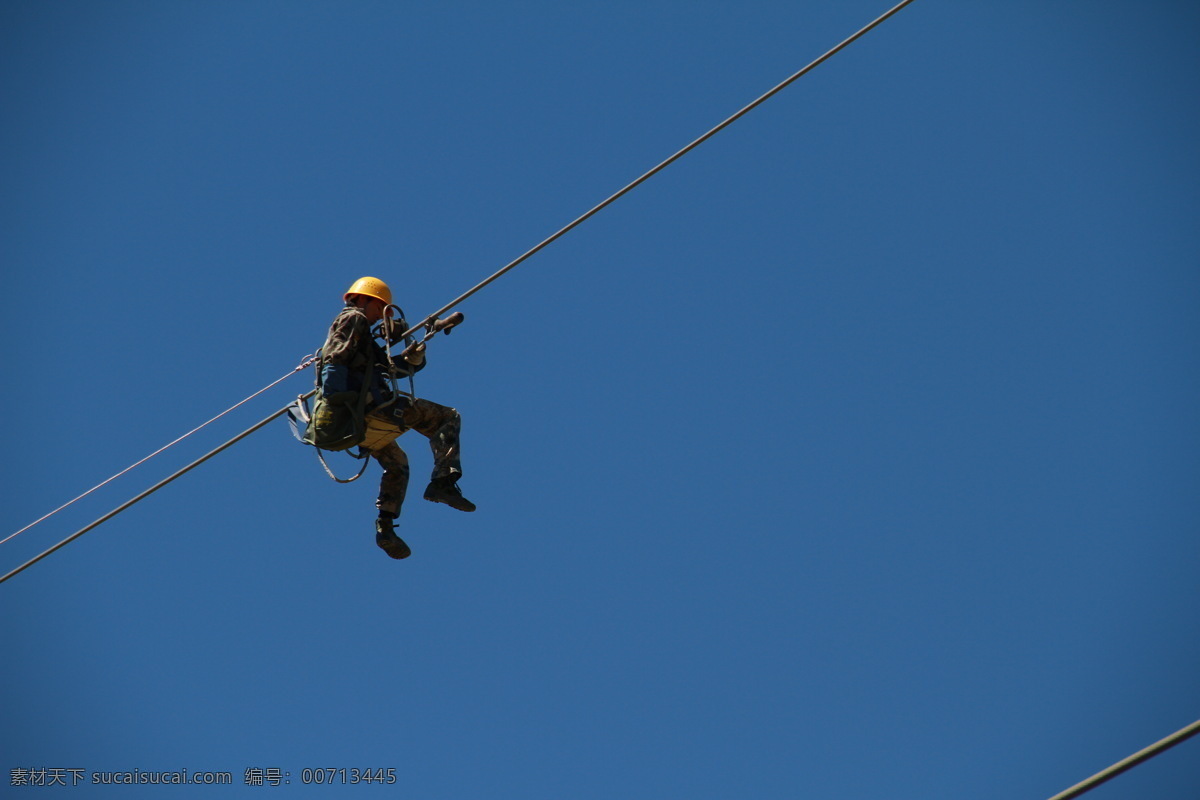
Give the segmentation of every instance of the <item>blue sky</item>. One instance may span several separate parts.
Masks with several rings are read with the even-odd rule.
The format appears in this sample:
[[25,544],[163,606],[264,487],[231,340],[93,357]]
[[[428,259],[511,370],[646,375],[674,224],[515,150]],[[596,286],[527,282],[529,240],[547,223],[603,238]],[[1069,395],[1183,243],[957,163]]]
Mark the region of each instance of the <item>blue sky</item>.
[[[399,529],[415,555],[395,563],[373,545],[377,473],[338,487],[280,420],[1,586],[5,661],[0,767],[21,768],[232,772],[234,787],[36,789],[37,796],[327,796],[339,789],[301,785],[304,768],[394,768],[398,784],[349,790],[421,798],[1045,798],[1199,718],[1200,324],[1199,11],[1169,2],[918,2],[681,161],[464,304],[465,325],[434,343],[417,392],[463,413],[464,491],[480,508],[470,516],[420,500],[430,460],[424,439],[404,436],[415,474]],[[385,278],[412,319],[437,309],[887,9],[877,2],[605,3],[7,2],[0,5],[0,248],[4,270],[6,468],[0,530],[6,536],[289,371],[320,344],[346,287],[361,274]],[[6,572],[308,390],[308,374],[288,381],[125,477],[0,547]],[[1195,798],[1200,746],[1191,741],[1092,792],[1096,800]],[[248,768],[284,770],[289,786],[245,787]]]

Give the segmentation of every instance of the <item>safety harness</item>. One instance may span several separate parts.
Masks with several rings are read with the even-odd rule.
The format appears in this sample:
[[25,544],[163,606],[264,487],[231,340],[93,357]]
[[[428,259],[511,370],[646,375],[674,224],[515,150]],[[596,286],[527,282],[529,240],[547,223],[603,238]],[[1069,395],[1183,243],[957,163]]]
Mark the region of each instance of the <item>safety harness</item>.
[[[426,334],[418,342],[409,332],[403,311],[397,306],[389,304],[386,309],[395,312],[391,317],[386,311],[380,323],[365,337],[356,360],[364,363],[359,393],[354,403],[331,402],[325,397],[322,381],[325,353],[330,344],[328,336],[323,346],[314,354],[316,397],[311,413],[303,394],[288,408],[287,414],[293,434],[300,442],[315,447],[320,462],[330,478],[339,483],[350,483],[362,476],[369,461],[370,450],[363,446],[364,440],[371,439],[367,444],[374,446],[393,439],[405,431],[401,425],[384,421],[386,415],[378,414],[405,397],[412,401],[416,401],[414,369],[408,369],[409,392],[399,389],[397,378],[399,372],[390,350],[397,331],[406,332],[402,339],[406,346],[400,356],[407,356],[439,332],[447,333],[464,319],[460,311],[442,319],[431,319],[425,323]],[[383,402],[373,407],[369,416],[366,409],[375,371],[376,361],[372,341],[379,337],[387,344],[383,348],[388,364],[386,375],[391,395]],[[363,462],[356,475],[349,478],[339,478],[328,465],[322,451],[344,451]],[[357,446],[357,452],[349,452]]]

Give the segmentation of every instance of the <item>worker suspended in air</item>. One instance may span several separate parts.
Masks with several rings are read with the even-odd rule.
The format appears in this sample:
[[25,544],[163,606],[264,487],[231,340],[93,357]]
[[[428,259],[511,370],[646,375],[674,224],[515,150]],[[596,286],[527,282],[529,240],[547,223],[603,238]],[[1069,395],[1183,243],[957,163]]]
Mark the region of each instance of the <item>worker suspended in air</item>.
[[[383,280],[365,276],[354,282],[344,295],[345,305],[332,322],[318,362],[318,398],[305,440],[324,449],[341,449],[358,444],[363,457],[372,456],[383,469],[377,501],[376,544],[395,560],[411,555],[410,547],[394,532],[410,479],[408,457],[394,439],[411,428],[429,439],[434,467],[423,499],[469,512],[477,507],[463,496],[456,483],[462,476],[459,445],[461,417],[455,409],[396,391],[396,377],[409,377],[426,366],[426,344],[414,343],[393,359],[388,346],[399,341],[403,326],[394,324],[391,290]],[[316,425],[336,426],[347,424],[346,445],[311,440]],[[376,343],[371,327],[381,322],[385,344]]]

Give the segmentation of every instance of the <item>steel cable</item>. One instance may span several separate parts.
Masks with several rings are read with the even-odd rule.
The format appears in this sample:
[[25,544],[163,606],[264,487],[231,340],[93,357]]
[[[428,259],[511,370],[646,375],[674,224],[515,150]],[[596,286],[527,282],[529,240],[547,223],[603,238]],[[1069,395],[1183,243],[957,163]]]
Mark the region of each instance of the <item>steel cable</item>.
[[69,501],[6,537],[0,541],[1,545],[32,528],[146,462],[189,437],[285,380],[295,373],[312,365],[315,360],[314,356],[308,356],[298,366],[288,373],[198,426],[108,478]]
[[539,243],[440,309],[432,313],[425,321],[409,330],[406,335],[431,322],[470,297],[655,175],[754,109],[888,19],[915,0],[903,0],[871,22],[721,122],[705,133]]
[[1136,753],[1064,791],[1054,796],[1049,800],[1071,800],[1078,797],[1139,764],[1200,733],[1200,719],[1190,725]]

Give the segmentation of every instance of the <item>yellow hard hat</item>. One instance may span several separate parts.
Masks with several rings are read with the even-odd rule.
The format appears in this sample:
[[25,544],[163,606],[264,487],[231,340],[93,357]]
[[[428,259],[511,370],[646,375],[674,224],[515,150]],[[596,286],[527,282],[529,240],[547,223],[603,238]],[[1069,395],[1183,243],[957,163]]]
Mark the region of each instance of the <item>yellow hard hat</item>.
[[378,278],[370,277],[362,277],[355,281],[344,295],[344,300],[348,301],[351,295],[363,295],[381,300],[389,306],[392,302],[392,292],[386,283]]

